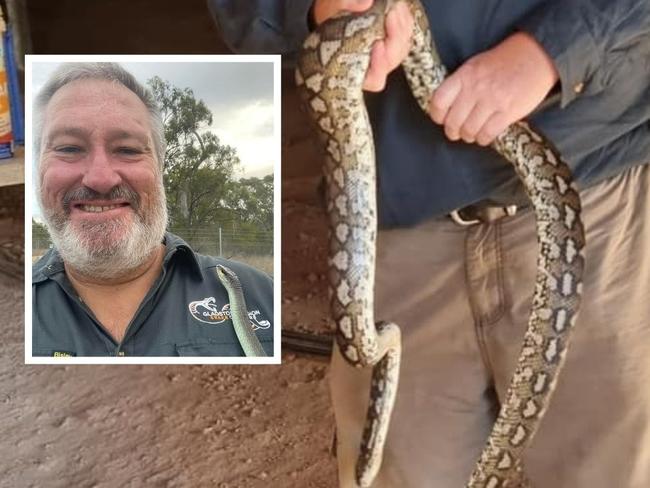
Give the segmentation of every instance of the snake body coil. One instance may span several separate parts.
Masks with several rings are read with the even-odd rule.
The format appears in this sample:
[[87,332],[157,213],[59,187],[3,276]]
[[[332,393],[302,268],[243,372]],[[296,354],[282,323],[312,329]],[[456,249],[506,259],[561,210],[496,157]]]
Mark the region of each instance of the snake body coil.
[[[369,62],[372,43],[384,37],[384,17],[396,0],[375,0],[372,8],[363,14],[333,18],[322,25],[305,40],[296,71],[296,83],[310,115],[314,119],[325,153],[325,173],[330,234],[328,261],[331,311],[337,327],[337,345],[346,361],[356,367],[373,367],[369,406],[356,469],[357,483],[363,487],[370,486],[380,466],[383,446],[397,388],[401,348],[399,328],[395,324],[375,323],[373,311],[376,230],[375,163],[373,139],[361,88]],[[522,472],[521,459],[523,450],[529,445],[549,402],[568,342],[579,304],[583,266],[584,231],[580,218],[580,199],[572,183],[570,170],[550,144],[522,122],[511,125],[491,146],[512,163],[526,190],[535,212],[539,250],[533,305],[517,365],[497,419],[467,486],[493,488],[528,484]],[[440,85],[446,73],[433,45],[425,11],[418,0],[405,0],[416,19],[411,51],[402,66],[417,103],[426,112],[432,92]]]

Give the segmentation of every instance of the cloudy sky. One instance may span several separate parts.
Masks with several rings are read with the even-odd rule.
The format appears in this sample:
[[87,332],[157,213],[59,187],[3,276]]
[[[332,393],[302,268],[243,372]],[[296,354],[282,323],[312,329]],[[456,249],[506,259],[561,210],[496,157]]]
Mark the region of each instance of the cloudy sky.
[[[189,88],[193,90],[195,98],[203,100],[213,115],[212,131],[216,133],[222,143],[235,147],[242,163],[237,177],[263,176],[272,173],[274,165],[279,165],[279,136],[274,136],[274,76],[273,63],[256,57],[256,62],[238,62],[228,61],[228,56],[215,57],[201,57],[212,61],[206,62],[162,62],[158,60],[149,62],[134,62],[119,60],[142,84],[154,76],[158,76],[179,88]],[[59,66],[60,62],[42,62],[40,58],[32,63],[32,94],[38,93],[50,74]]]

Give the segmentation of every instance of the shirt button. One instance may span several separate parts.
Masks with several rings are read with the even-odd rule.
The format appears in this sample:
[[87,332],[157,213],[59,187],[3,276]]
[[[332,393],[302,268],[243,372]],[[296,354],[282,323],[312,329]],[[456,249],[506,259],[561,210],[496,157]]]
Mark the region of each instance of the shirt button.
[[584,89],[584,83],[582,82],[578,83],[573,87],[575,93],[578,94],[582,93]]

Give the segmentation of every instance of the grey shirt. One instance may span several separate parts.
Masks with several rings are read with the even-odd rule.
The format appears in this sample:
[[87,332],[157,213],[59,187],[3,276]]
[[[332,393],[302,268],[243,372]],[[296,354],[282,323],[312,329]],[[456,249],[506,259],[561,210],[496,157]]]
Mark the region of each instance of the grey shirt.
[[52,249],[33,266],[32,285],[33,296],[32,307],[33,312],[32,339],[33,356],[244,356],[243,351],[236,337],[230,317],[228,295],[215,273],[215,265],[222,264],[233,270],[241,281],[250,318],[264,349],[270,357],[273,353],[273,282],[269,276],[243,263],[197,254],[182,239],[168,232],[165,236],[165,254],[161,273],[145,297],[128,326],[122,341],[117,343],[79,297],[66,275],[63,262],[56,250]]

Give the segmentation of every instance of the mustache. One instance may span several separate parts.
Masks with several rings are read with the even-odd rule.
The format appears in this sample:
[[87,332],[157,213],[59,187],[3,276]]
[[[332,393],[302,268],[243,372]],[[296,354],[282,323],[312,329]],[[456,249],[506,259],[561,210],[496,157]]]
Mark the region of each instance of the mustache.
[[78,200],[91,201],[95,201],[99,200],[104,201],[118,200],[125,201],[136,211],[140,208],[140,196],[131,188],[126,185],[119,185],[114,187],[107,193],[101,193],[84,186],[73,189],[65,193],[62,200],[63,208],[66,214],[70,214],[70,202]]

